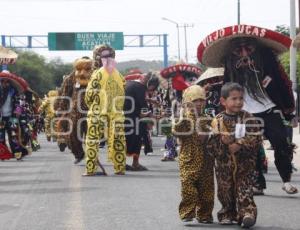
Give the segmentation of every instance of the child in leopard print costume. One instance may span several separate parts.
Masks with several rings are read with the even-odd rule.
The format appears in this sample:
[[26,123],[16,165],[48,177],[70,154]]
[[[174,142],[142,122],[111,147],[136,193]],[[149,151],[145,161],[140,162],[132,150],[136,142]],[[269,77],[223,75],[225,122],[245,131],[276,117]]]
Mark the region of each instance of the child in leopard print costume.
[[243,89],[238,83],[226,83],[221,90],[221,104],[225,107],[225,111],[222,112],[215,117],[212,123],[214,135],[209,141],[209,147],[213,146],[211,152],[215,153],[216,163],[215,169],[218,187],[218,197],[223,208],[218,212],[218,218],[221,224],[228,225],[236,221],[243,227],[248,228],[254,225],[256,221],[257,209],[253,197],[253,187],[255,168],[256,154],[261,144],[261,133],[259,129],[258,120],[248,113],[242,110],[243,104]]
[[179,164],[181,184],[181,195],[182,199],[179,206],[179,214],[183,222],[187,222],[191,221],[195,218],[201,223],[212,223],[213,221],[212,212],[214,204],[214,176],[213,169],[214,161],[213,156],[206,154],[205,150],[205,146],[208,139],[209,126],[211,122],[209,117],[205,116],[203,112],[205,107],[206,94],[204,89],[197,85],[189,86],[184,92],[183,97],[183,104],[185,107],[185,111],[181,109],[181,115],[178,122],[173,125],[173,134],[179,138],[181,142],[181,148],[179,158]]

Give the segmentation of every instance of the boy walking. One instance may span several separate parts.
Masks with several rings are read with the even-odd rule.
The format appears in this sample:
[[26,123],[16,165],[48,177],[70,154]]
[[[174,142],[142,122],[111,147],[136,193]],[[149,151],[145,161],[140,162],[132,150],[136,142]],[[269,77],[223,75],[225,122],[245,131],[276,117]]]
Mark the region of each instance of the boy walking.
[[212,122],[212,126],[214,134],[210,141],[213,147],[212,152],[214,152],[216,160],[216,165],[215,169],[218,187],[218,198],[223,208],[218,213],[218,217],[220,224],[226,225],[231,224],[235,221],[244,228],[249,228],[255,224],[257,215],[257,209],[253,197],[253,177],[255,170],[255,164],[258,150],[261,143],[261,135],[257,120],[250,114],[242,110],[243,104],[243,89],[238,83],[226,83],[221,90],[221,97],[220,101],[225,110],[216,116]]
[[209,118],[205,116],[203,112],[205,107],[206,94],[204,89],[197,85],[193,85],[185,90],[183,96],[183,105],[186,109],[181,111],[181,115],[178,122],[173,125],[173,134],[179,138],[181,142],[181,148],[179,158],[179,164],[181,184],[181,195],[182,199],[179,206],[179,211],[180,217],[183,222],[188,222],[196,218],[199,223],[204,223],[208,224],[213,222],[212,212],[214,204],[214,183],[213,170],[214,160],[212,156],[205,153],[205,146],[207,142],[209,129],[208,125],[210,124]]

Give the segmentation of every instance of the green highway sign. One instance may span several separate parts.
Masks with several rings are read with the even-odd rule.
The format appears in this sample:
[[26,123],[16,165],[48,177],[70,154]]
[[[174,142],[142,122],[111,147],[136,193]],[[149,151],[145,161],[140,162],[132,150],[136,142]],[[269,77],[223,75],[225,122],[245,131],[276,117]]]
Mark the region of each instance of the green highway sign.
[[124,46],[124,39],[123,32],[85,32],[79,33],[48,33],[48,49],[51,50],[88,50],[92,50],[96,45],[105,44],[109,45],[117,50],[123,50]]

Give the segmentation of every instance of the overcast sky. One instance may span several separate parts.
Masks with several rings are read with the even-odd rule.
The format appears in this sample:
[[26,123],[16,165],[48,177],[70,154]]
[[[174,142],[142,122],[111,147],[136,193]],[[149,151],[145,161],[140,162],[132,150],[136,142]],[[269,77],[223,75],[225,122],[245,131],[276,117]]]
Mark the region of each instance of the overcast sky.
[[[161,19],[165,17],[177,22],[182,26],[185,22],[194,26],[187,29],[188,58],[190,62],[196,62],[196,51],[199,43],[208,34],[220,28],[237,24],[237,0],[153,0],[149,1],[141,0],[0,0],[0,35],[46,35],[50,32],[122,32],[126,35],[133,34],[168,34],[168,48],[169,60],[177,60],[177,34],[176,25]],[[275,30],[276,25],[290,25],[290,0],[241,0],[241,23],[259,26]],[[163,60],[163,48],[126,48],[122,51],[117,51],[117,61],[141,59],[152,60]],[[35,50],[49,58],[58,56],[67,61],[72,61],[76,58],[85,55],[91,56],[91,52],[76,51],[58,52],[49,51],[45,50]],[[185,55],[184,30],[180,27],[181,53],[182,59]]]

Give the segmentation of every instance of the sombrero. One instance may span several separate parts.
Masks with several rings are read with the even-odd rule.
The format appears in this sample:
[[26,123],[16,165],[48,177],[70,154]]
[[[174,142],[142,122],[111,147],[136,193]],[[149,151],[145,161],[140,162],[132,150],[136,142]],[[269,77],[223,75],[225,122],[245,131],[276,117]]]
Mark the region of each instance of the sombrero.
[[256,38],[257,42],[272,49],[276,54],[280,54],[288,50],[291,44],[291,39],[288,37],[280,33],[271,30],[250,25],[236,25],[220,29],[214,32],[209,35],[199,44],[197,52],[198,61],[207,66],[212,67],[222,67],[222,61],[226,53],[226,50],[231,40],[238,37],[243,37]]
[[18,76],[8,72],[9,71],[2,71],[0,74],[0,80],[4,79],[9,80],[12,84],[18,91],[20,93],[27,91],[29,89],[29,85],[28,84],[24,79]]
[[131,69],[125,77],[124,77],[126,81],[133,80],[138,80],[143,78],[144,77],[141,70],[140,70],[136,68],[135,69]]
[[224,68],[220,67],[221,68],[209,68],[202,74],[200,76],[196,82],[193,84],[198,84],[203,81],[209,79],[216,77],[219,77],[224,75]]
[[0,45],[0,65],[14,64],[15,63],[18,56],[15,52]]
[[160,74],[164,79],[172,78],[172,87],[175,89],[180,91],[185,89],[191,85],[187,82],[193,78],[193,77],[198,78],[201,73],[201,69],[195,66],[186,64],[178,64],[166,68],[162,70],[161,70]]
[[160,73],[162,77],[167,78],[174,77],[178,72],[183,73],[187,73],[193,75],[197,77],[201,74],[201,69],[196,66],[192,65],[184,64],[178,64],[166,68],[162,70],[161,71]]
[[126,81],[139,80],[143,78],[144,77],[143,74],[136,73],[134,74],[129,74],[124,77]]

